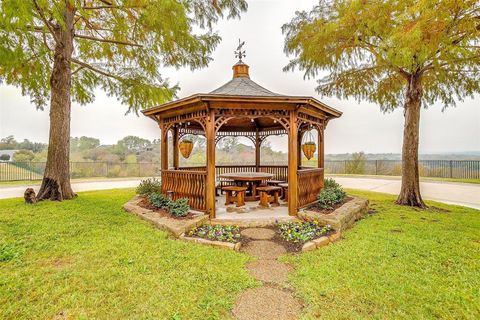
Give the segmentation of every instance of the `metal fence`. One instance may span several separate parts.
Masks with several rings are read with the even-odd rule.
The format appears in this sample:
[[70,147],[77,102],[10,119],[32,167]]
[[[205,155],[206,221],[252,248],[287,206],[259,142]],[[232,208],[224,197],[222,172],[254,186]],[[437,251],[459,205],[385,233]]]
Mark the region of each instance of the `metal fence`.
[[[115,177],[137,177],[160,176],[159,171],[160,165],[157,163],[120,163],[98,162],[70,162],[70,174],[72,178]],[[419,160],[419,167],[420,177],[433,177],[457,179],[480,179],[480,160]],[[393,176],[401,176],[401,160],[364,160],[366,161],[343,160],[339,161],[325,161],[325,173],[330,174],[386,175]],[[45,162],[0,162],[0,181],[37,180],[41,179],[45,168]],[[278,161],[269,163],[262,162],[262,165],[288,165],[285,161]],[[316,167],[316,161],[303,161],[301,165]],[[247,165],[253,163],[224,163],[224,165]],[[187,166],[204,165],[204,163],[186,163]]]
[[[84,178],[105,177],[109,178],[122,177],[138,177],[159,176],[159,171],[160,165],[157,163],[120,163],[98,162],[70,162],[70,174],[71,178]],[[38,180],[42,178],[46,163],[44,162],[0,162],[0,181]]]
[[[480,179],[480,160],[419,160],[419,174],[423,177],[432,177],[458,179]],[[349,174],[372,175],[377,175],[400,176],[402,172],[402,162],[399,160],[370,160],[360,161],[347,160],[343,161],[325,161],[325,172],[328,174]]]

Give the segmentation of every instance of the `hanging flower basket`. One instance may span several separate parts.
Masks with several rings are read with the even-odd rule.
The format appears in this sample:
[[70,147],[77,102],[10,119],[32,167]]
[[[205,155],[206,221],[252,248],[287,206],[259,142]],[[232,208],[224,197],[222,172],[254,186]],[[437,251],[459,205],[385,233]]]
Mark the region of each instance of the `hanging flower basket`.
[[316,144],[313,142],[305,142],[302,146],[302,150],[306,158],[309,160],[312,158],[316,150]]
[[193,147],[193,143],[191,140],[185,139],[179,143],[179,149],[182,155],[185,159],[188,159],[192,151]]

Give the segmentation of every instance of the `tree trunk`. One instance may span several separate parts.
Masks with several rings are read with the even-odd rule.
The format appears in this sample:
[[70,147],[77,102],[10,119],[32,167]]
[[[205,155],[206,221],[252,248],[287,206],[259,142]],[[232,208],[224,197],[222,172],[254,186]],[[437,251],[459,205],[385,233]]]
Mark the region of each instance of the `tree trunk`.
[[44,173],[42,184],[37,197],[38,200],[42,200],[47,199],[60,201],[66,199],[70,199],[76,196],[71,187],[70,182],[69,157],[70,139],[71,97],[70,98],[71,85],[71,67],[70,62],[73,50],[73,38],[74,32],[73,28],[74,8],[67,4],[64,14],[64,26],[57,25],[54,29],[58,43],[56,43],[54,53],[54,61],[52,73],[50,80],[51,90],[50,121],[49,142],[46,167]]
[[404,108],[404,114],[405,118],[402,155],[402,181],[401,190],[396,202],[398,204],[425,208],[426,206],[423,201],[420,192],[418,158],[419,130],[422,90],[421,75],[413,75],[410,79],[407,90]]

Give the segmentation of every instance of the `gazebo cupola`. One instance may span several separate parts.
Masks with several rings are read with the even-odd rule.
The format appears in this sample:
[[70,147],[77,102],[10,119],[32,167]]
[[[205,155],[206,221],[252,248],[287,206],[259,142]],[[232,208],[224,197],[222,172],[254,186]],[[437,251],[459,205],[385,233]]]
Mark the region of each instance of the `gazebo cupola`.
[[[250,79],[249,66],[242,61],[244,54],[240,45],[236,53],[238,61],[233,67],[233,79],[207,94],[197,94],[145,110],[143,113],[157,122],[161,130],[161,163],[162,189],[177,198],[185,197],[190,199],[190,206],[194,209],[206,212],[211,218],[215,218],[215,189],[218,179],[216,172],[222,172],[222,166],[215,165],[215,149],[217,141],[226,136],[243,136],[248,138],[255,144],[255,166],[243,166],[239,164],[239,171],[265,172],[272,173],[275,179],[288,181],[288,210],[290,215],[296,215],[299,209],[316,201],[317,194],[323,186],[324,148],[324,130],[329,120],[342,116],[340,112],[311,97],[281,95],[268,90]],[[181,138],[187,134],[203,135],[206,139],[206,166],[191,168],[179,166],[179,155],[178,148]],[[261,143],[269,136],[288,134],[288,166],[261,166],[260,151]],[[316,168],[301,168],[301,150],[302,134],[312,129],[318,130],[318,160]],[[173,168],[168,168],[168,132],[172,132],[173,142]]]

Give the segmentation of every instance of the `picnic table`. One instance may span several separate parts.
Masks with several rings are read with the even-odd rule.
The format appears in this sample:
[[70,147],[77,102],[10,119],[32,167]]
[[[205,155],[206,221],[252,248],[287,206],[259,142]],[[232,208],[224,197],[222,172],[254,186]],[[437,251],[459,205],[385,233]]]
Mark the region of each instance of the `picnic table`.
[[259,199],[256,188],[260,185],[262,181],[265,181],[273,178],[273,174],[261,172],[237,172],[235,173],[227,173],[219,175],[221,178],[233,180],[235,184],[247,187],[247,196],[244,198],[248,201],[254,201]]

